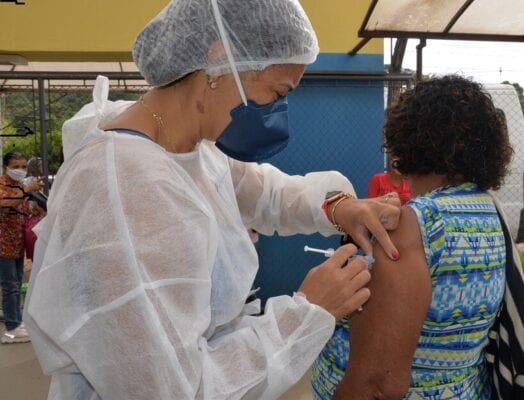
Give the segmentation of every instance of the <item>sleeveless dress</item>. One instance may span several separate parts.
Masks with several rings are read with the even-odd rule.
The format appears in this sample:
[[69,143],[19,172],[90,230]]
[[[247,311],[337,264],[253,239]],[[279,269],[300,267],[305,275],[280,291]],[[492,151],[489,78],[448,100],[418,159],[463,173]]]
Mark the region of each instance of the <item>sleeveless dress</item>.
[[[485,354],[488,331],[495,319],[504,294],[505,278],[506,250],[504,236],[494,203],[488,193],[480,191],[475,184],[467,183],[461,185],[444,187],[414,199],[407,203],[417,215],[432,284],[432,300],[426,316],[412,364],[410,388],[404,399],[427,399],[486,400],[490,399],[492,387],[491,377],[486,369]],[[312,388],[314,399],[330,399],[344,375],[349,356],[349,324],[347,320],[338,321],[334,334],[313,365]]]

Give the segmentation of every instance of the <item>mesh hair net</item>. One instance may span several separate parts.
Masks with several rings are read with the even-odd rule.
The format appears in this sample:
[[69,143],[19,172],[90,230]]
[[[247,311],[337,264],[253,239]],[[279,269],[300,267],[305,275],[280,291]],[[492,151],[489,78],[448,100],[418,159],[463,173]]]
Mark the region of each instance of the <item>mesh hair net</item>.
[[318,53],[318,44],[316,36],[309,20],[298,0],[172,0],[143,30],[136,39],[133,56],[136,64],[144,77],[151,85],[160,86],[173,82],[192,72],[203,69],[210,75],[221,75],[231,72],[231,61],[237,71],[262,70],[272,64],[310,64],[315,60]]

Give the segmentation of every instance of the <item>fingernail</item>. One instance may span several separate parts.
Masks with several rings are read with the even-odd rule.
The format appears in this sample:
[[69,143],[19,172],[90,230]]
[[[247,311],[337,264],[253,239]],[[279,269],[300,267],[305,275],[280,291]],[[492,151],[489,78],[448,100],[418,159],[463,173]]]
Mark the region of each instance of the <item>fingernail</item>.
[[392,255],[392,259],[396,261],[400,258],[399,252],[397,250],[393,250]]

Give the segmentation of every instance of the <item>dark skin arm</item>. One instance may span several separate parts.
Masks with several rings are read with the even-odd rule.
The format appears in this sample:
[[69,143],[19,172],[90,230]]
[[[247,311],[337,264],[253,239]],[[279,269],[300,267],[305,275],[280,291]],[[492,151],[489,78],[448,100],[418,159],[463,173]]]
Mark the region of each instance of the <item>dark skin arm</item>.
[[391,238],[401,254],[399,261],[392,261],[378,245],[374,245],[374,256],[376,260],[372,272],[372,279],[369,287],[372,294],[370,300],[365,304],[363,312],[355,315],[351,318],[350,364],[343,380],[338,387],[333,399],[355,400],[386,399],[398,399],[403,397],[409,387],[412,358],[414,354],[422,325],[431,301],[431,282],[416,215],[412,208],[402,207],[398,229],[391,233]]

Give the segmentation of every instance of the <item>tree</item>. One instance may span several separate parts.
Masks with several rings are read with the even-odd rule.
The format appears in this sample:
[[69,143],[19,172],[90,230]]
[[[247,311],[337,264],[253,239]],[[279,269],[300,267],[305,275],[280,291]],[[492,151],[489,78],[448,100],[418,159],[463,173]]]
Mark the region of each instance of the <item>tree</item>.
[[[2,146],[4,153],[10,151],[19,151],[29,158],[42,156],[41,151],[40,123],[39,119],[38,100],[35,92],[28,91],[24,92],[11,92],[3,94],[3,121],[0,121],[0,131],[4,134],[14,134],[19,128],[26,126],[36,133],[25,137],[18,137],[4,138]],[[83,105],[92,101],[92,95],[89,90],[75,91],[64,89],[46,91],[46,119],[48,151],[48,164],[50,174],[55,174],[60,166],[62,159],[61,155],[62,147],[62,136],[61,131],[63,123],[81,109]],[[138,96],[137,92],[112,91],[110,99],[118,99],[135,100]]]
[[503,81],[502,84],[509,84],[513,86],[516,89],[519,99],[523,113],[524,113],[524,88],[519,85],[521,84],[517,83],[511,83],[508,81]]
[[[41,138],[39,133],[22,137],[4,138],[2,148],[4,153],[11,151],[18,151],[25,155],[28,159],[34,157],[41,157]],[[61,158],[60,154],[61,150],[61,131],[56,131],[49,132],[47,136],[48,146],[48,166],[50,175],[56,174],[61,164]]]
[[[19,151],[29,158],[36,157],[42,157],[41,150],[40,122],[39,117],[38,100],[35,93],[31,91],[24,92],[8,92],[3,95],[3,112],[0,127],[2,134],[7,135],[15,134],[20,128],[26,127],[35,133],[24,137],[3,137],[2,144],[3,153],[10,151]],[[88,92],[70,92],[48,92],[46,98],[46,116],[49,174],[55,174],[61,163],[61,128],[64,121],[72,116],[84,104],[88,102],[91,96]]]

